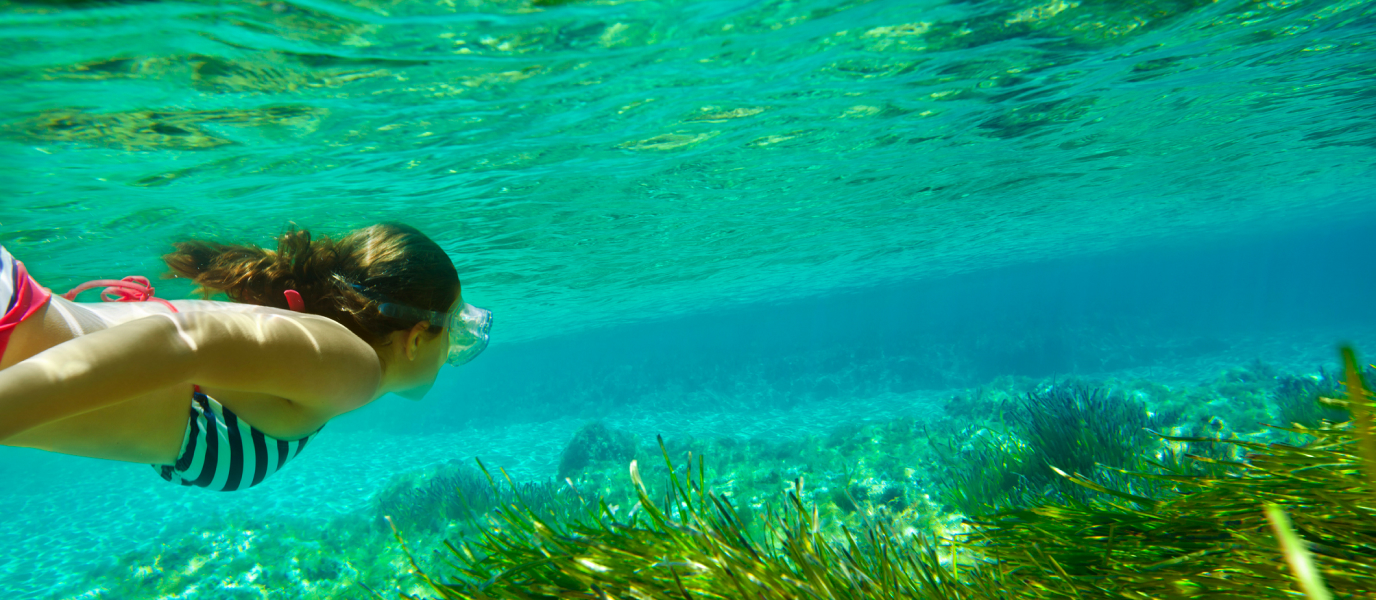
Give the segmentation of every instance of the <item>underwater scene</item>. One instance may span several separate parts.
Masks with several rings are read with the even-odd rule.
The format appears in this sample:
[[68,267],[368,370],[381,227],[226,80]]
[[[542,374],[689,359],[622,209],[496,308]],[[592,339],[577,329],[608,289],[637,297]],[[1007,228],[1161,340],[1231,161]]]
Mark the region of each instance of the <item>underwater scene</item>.
[[1376,2],[1361,0],[0,0],[0,242],[55,294],[90,280],[149,276],[162,299],[193,298],[186,279],[160,279],[173,242],[195,238],[264,245],[293,225],[330,237],[381,222],[405,222],[433,238],[455,262],[466,301],[494,311],[491,347],[475,362],[441,370],[436,387],[418,403],[392,395],[332,420],[282,472],[245,491],[217,492],[165,483],[145,465],[0,446],[0,599],[13,600],[496,598],[1370,598],[1376,586],[1376,445],[1372,426],[1376,309]]

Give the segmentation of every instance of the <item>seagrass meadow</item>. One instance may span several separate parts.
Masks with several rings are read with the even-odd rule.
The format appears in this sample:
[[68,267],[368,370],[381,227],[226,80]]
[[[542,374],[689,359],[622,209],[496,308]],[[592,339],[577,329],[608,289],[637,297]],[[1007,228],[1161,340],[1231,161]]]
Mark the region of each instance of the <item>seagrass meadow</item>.
[[[390,518],[398,541],[435,598],[1143,598],[1367,598],[1376,585],[1376,431],[1372,427],[1373,402],[1351,350],[1344,349],[1346,380],[1341,398],[1310,395],[1296,401],[1351,415],[1351,420],[1274,428],[1299,439],[1300,444],[1264,443],[1237,438],[1165,436],[1138,444],[1132,472],[1100,461],[1124,460],[1083,418],[1064,421],[1052,435],[1029,422],[1021,426],[1022,444],[1000,443],[993,452],[1020,458],[992,467],[1019,469],[1032,462],[1061,476],[1060,493],[1030,497],[961,519],[959,527],[943,528],[940,518],[914,522],[889,494],[861,501],[846,487],[832,502],[857,517],[833,519],[805,497],[804,476],[762,509],[741,510],[727,493],[712,490],[702,453],[676,467],[663,440],[658,441],[668,481],[659,489],[648,488],[634,459],[630,462],[631,510],[619,511],[604,498],[582,495],[570,479],[564,495],[494,494],[503,498],[490,513],[469,513],[469,533],[445,544],[459,565],[447,581],[419,567]],[[1075,410],[1097,407],[1082,385]],[[1057,455],[1045,441],[1054,434],[1066,447]],[[1030,411],[1048,410],[1045,399],[1031,396]],[[1069,472],[1058,468],[1074,462],[1083,468]],[[491,490],[501,489],[484,468]],[[1214,448],[1192,453],[1191,446]]]

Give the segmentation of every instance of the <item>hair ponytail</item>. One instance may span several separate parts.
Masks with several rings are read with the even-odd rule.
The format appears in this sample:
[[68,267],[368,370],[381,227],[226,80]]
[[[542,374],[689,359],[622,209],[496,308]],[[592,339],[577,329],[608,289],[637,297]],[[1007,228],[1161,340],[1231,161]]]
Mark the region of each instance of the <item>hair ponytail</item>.
[[295,289],[304,301],[304,311],[336,320],[373,346],[382,343],[390,332],[414,327],[415,322],[383,315],[378,309],[378,295],[416,308],[446,312],[459,297],[460,281],[451,261],[439,246],[414,227],[396,223],[385,223],[354,231],[337,241],[327,236],[313,237],[309,231],[292,226],[278,238],[276,252],[250,244],[230,244],[201,240],[174,242],[175,251],[162,257],[172,271],[166,277],[192,279],[203,298],[222,292],[235,302],[289,309],[284,291]]

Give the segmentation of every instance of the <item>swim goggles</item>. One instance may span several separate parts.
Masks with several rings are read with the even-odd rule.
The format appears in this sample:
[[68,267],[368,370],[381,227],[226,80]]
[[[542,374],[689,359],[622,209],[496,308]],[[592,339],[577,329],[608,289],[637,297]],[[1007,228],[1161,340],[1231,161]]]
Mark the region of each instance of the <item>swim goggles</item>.
[[361,286],[353,285],[359,292],[381,301],[379,311],[384,315],[395,318],[424,321],[435,327],[449,329],[449,340],[447,364],[454,366],[460,366],[471,361],[484,351],[488,344],[492,317],[492,312],[463,302],[458,310],[447,313],[421,309],[393,302],[384,296],[364,290]]

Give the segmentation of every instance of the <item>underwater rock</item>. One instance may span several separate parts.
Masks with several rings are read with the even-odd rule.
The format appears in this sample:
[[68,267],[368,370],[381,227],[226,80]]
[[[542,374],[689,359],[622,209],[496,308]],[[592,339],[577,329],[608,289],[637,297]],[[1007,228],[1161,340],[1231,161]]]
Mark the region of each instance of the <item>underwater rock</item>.
[[562,479],[575,476],[585,468],[596,462],[607,461],[616,461],[624,465],[634,458],[636,453],[636,437],[626,432],[609,429],[600,423],[591,423],[579,429],[564,450],[558,470],[558,478]]
[[845,488],[838,487],[830,489],[830,497],[833,504],[845,514],[849,514],[855,512],[858,508],[852,494],[848,494]]
[[855,482],[848,483],[842,480],[833,483],[828,492],[831,502],[844,514],[850,514],[855,512],[870,503],[870,491],[868,487]]
[[947,416],[970,419],[975,417],[994,413],[998,408],[998,404],[991,398],[985,395],[983,387],[979,387],[961,394],[954,395],[943,405]]
[[906,491],[903,487],[895,485],[888,485],[884,489],[881,495],[876,499],[875,504],[883,506],[896,513],[903,511],[909,504]]

